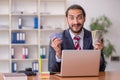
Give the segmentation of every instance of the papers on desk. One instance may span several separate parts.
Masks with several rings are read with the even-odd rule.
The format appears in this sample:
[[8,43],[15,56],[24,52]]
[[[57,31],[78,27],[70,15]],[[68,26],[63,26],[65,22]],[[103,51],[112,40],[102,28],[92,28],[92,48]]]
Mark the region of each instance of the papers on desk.
[[3,73],[3,79],[6,80],[27,80],[27,76],[23,73]]

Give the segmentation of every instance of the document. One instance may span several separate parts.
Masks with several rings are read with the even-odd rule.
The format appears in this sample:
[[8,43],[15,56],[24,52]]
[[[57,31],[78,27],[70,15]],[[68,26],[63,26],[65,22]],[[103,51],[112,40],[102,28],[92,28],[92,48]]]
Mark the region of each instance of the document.
[[27,76],[23,73],[3,73],[3,79],[6,80],[27,80]]

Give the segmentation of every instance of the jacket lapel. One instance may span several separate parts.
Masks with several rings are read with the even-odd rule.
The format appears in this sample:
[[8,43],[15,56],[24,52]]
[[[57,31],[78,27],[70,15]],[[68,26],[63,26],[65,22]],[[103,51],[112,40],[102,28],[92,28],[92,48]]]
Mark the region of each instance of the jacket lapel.
[[[62,44],[64,48],[62,49],[75,49],[75,47],[72,39],[69,32],[69,29],[68,29],[64,31],[63,34],[64,38],[63,36],[64,40],[63,38],[63,44]],[[85,29],[83,27],[84,31],[84,35],[83,44],[83,49],[90,49],[92,47],[91,44],[91,33]]]
[[90,33],[88,31],[87,32],[85,28],[84,30],[84,36],[83,43],[84,41],[83,45],[83,49],[89,49],[90,46],[89,45],[91,41]]
[[69,32],[69,29],[67,29],[66,31],[65,29],[64,36],[64,44],[66,45],[64,45],[66,49],[75,49],[74,44]]

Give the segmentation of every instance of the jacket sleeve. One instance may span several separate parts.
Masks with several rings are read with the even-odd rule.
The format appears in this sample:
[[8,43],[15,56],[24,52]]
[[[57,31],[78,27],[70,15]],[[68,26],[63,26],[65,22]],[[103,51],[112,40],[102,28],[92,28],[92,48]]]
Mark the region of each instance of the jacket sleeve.
[[[104,55],[103,50],[101,50],[101,55],[100,62],[100,66],[99,71],[105,71],[106,65],[106,64],[105,60],[104,57],[103,53]],[[92,45],[91,48],[93,48]]]
[[101,53],[100,66],[100,70],[98,71],[105,71],[106,65],[105,59],[104,58],[103,51],[102,49]]
[[51,74],[56,72],[60,72],[60,70],[61,62],[56,62],[56,59],[55,54],[56,54],[54,50],[51,46],[50,44],[49,46],[49,51],[48,64],[48,69]]

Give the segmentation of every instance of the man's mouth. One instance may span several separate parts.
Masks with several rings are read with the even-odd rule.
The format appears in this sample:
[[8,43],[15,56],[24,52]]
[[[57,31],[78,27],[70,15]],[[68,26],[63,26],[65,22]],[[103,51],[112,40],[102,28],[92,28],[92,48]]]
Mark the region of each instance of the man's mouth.
[[80,24],[76,24],[72,25],[74,27],[78,27],[82,25]]

